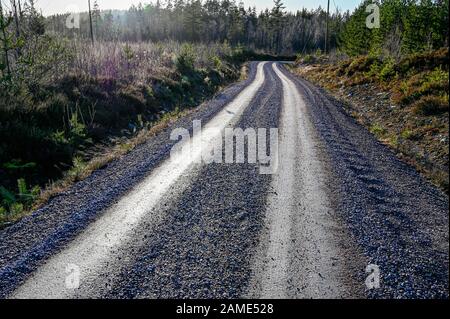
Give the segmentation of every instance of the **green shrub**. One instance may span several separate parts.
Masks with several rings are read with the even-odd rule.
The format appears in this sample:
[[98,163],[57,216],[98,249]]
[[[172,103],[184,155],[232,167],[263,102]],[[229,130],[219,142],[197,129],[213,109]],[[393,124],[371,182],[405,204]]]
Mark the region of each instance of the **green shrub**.
[[21,161],[14,159],[9,162],[3,164],[3,168],[9,171],[22,171],[30,169],[35,169],[37,165],[34,162],[24,163]]
[[438,68],[431,72],[430,72],[422,86],[421,89],[422,92],[437,92],[437,93],[442,91],[448,93],[449,91],[449,71],[444,71],[442,68]]
[[221,59],[221,58],[216,55],[210,57],[210,59],[214,69],[215,70],[219,72],[221,72],[223,67],[223,63]]
[[30,209],[33,202],[37,197],[40,193],[40,188],[36,186],[29,190],[26,183],[25,179],[22,178],[17,180],[17,184],[18,192],[17,196],[2,186],[0,186],[0,197],[1,201],[0,210],[0,225],[5,222],[13,221],[24,213],[25,210]]
[[383,82],[387,82],[393,79],[396,75],[395,65],[395,61],[392,59],[388,59],[383,65],[381,69],[380,68],[379,79]]
[[27,205],[31,205],[35,198],[39,195],[41,189],[37,186],[33,187],[30,191],[28,188],[25,179],[22,178],[17,181],[18,185],[19,194],[18,195],[21,202]]
[[80,121],[79,116],[77,111],[73,112],[69,120],[70,130],[70,137],[69,141],[72,145],[76,146],[84,143],[86,136],[87,132],[86,131],[86,126]]
[[81,157],[76,156],[73,160],[73,165],[71,169],[69,170],[68,175],[76,181],[81,180],[85,172],[86,164]]
[[24,210],[25,209],[23,204],[18,202],[15,203],[10,206],[10,208],[9,217],[12,218],[18,217],[19,215],[23,214]]
[[405,130],[401,133],[401,138],[405,140],[411,140],[416,139],[416,136],[413,131],[407,129]]
[[439,68],[429,72],[421,72],[402,82],[400,84],[394,91],[393,100],[397,103],[404,105],[408,105],[417,101],[424,96],[441,96],[448,95],[449,91],[449,73]]
[[316,59],[314,55],[308,54],[309,55],[305,55],[301,61],[303,62],[301,63],[308,64],[312,64],[316,63],[317,60]]
[[183,74],[191,72],[194,70],[195,60],[195,51],[192,45],[190,44],[183,44],[183,45],[179,54],[176,60],[176,66],[178,71]]
[[6,222],[8,217],[8,213],[6,209],[4,207],[0,206],[0,227],[1,225],[1,224]]
[[10,206],[16,202],[16,198],[15,195],[4,187],[2,186],[0,186],[0,197],[2,201],[1,203],[6,207],[8,207]]
[[409,55],[403,58],[399,63],[397,67],[398,72],[402,75],[406,75],[412,71],[418,72],[434,70],[438,67],[442,66],[446,66],[448,69],[449,61],[449,51],[448,47],[434,51],[428,52],[421,52]]
[[363,72],[369,72],[371,68],[372,65],[378,61],[379,60],[375,57],[369,56],[361,56],[359,57],[354,59],[346,69],[346,72],[347,76],[351,76],[358,72],[362,73]]
[[383,127],[378,124],[375,124],[371,126],[370,131],[373,134],[378,138],[382,138],[386,133],[386,131]]

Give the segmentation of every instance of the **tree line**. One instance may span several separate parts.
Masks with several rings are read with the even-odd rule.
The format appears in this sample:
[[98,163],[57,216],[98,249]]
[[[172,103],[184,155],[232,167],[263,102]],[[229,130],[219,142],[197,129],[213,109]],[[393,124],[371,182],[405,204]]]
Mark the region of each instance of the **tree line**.
[[[403,55],[424,51],[428,51],[448,46],[449,0],[386,0],[380,1],[364,0],[345,23],[339,35],[339,49],[349,55],[371,54],[381,56],[399,57]],[[379,8],[380,23],[379,28],[370,29],[366,27],[367,14],[366,9],[371,2],[377,4]]]
[[[100,10],[96,2],[93,3],[92,16],[95,38],[100,41],[163,41],[168,40],[209,43],[214,42],[227,42],[233,46],[241,45],[253,50],[260,50],[268,53],[285,54],[300,52],[310,52],[319,49],[324,50],[325,44],[326,10],[320,7],[314,10],[305,9],[295,12],[288,12],[281,0],[275,0],[273,8],[258,12],[255,7],[246,8],[244,3],[233,0],[169,0],[162,2],[158,0],[154,3],[132,6],[128,11],[106,10]],[[88,37],[90,33],[89,18],[88,13],[82,13],[80,17],[80,29],[70,29],[66,27],[65,21],[70,18],[68,14],[55,15],[47,19],[48,30],[70,37]],[[338,35],[350,13],[343,13],[336,11],[330,14],[330,45],[336,48]]]
[[[329,49],[352,56],[364,54],[387,55],[397,57],[406,54],[448,46],[448,0],[364,0],[354,12],[342,12],[334,7],[328,16],[326,10],[320,7],[313,10],[304,9],[293,12],[287,11],[282,0],[274,0],[273,8],[259,12],[253,7],[246,8],[243,3],[231,0],[157,0],[151,3],[133,6],[128,10],[102,10],[96,1],[92,1],[91,15],[87,12],[79,14],[79,28],[69,28],[67,22],[72,16],[68,14],[59,14],[44,18],[38,11],[34,0],[0,0],[0,73],[10,75],[16,64],[26,65],[34,64],[38,58],[38,51],[44,54],[52,54],[44,49],[50,45],[57,50],[62,51],[60,45],[54,45],[53,39],[93,38],[97,41],[160,42],[170,40],[181,42],[207,43],[227,43],[233,46],[242,46],[251,50],[274,54],[304,54],[326,49],[326,40],[327,16],[329,21]],[[367,5],[376,3],[380,9],[380,28],[370,29],[366,27]]]

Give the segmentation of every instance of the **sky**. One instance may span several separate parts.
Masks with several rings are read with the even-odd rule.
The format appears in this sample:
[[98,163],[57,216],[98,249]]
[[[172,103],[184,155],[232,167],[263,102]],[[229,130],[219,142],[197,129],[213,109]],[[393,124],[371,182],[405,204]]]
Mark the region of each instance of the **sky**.
[[[43,15],[49,15],[57,13],[62,13],[78,11],[87,11],[87,6],[88,0],[36,0],[37,7],[42,10]],[[327,4],[327,0],[284,0],[287,11],[295,11],[304,7],[311,9],[321,6],[325,8]],[[101,9],[128,9],[133,4],[153,2],[150,0],[97,0]],[[353,10],[362,0],[331,0],[330,9],[333,11],[337,7],[343,10]],[[246,6],[256,6],[258,10],[262,10],[266,8],[271,8],[274,0],[242,0]],[[9,1],[1,1],[4,3]],[[91,0],[92,3],[95,0]]]

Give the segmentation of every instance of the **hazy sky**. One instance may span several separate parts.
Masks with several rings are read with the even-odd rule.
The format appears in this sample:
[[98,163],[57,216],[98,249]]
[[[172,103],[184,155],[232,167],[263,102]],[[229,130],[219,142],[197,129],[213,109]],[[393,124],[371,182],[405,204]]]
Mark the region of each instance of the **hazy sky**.
[[[78,8],[78,11],[87,11],[87,4],[88,0],[37,0],[37,7],[41,8],[44,15],[47,15],[57,13],[64,13],[70,11],[74,11],[74,8]],[[153,2],[150,0],[98,0],[98,3],[101,9],[128,9],[133,4]],[[327,0],[285,0],[284,2],[287,10],[294,11],[304,7],[309,8],[326,7]],[[362,0],[331,0],[330,10],[335,10],[335,7],[345,10],[349,9],[353,10]],[[273,0],[243,0],[246,6],[256,6],[260,10],[272,7]],[[4,3],[9,1],[1,1]]]

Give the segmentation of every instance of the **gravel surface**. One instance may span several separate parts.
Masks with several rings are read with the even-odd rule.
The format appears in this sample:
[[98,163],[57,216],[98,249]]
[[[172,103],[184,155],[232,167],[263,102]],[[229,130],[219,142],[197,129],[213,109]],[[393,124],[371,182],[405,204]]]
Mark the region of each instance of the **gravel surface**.
[[277,64],[273,64],[274,71],[282,81],[283,98],[280,125],[279,168],[278,173],[274,175],[266,209],[266,225],[267,231],[263,233],[259,252],[254,262],[254,272],[248,297],[259,298],[288,298],[301,299],[324,298],[328,299],[347,298],[362,297],[361,282],[356,282],[354,274],[364,269],[364,261],[355,254],[349,254],[347,247],[351,245],[347,228],[334,210],[328,195],[329,175],[326,167],[332,165],[320,150],[322,146],[316,135],[304,101],[292,80],[281,72]]
[[[263,222],[266,195],[270,182],[270,175],[259,175],[259,166],[246,164],[233,165],[212,164],[202,168],[198,176],[177,201],[167,207],[167,218],[156,231],[150,234],[139,259],[131,270],[126,269],[106,297],[133,298],[237,298],[243,294],[250,278],[251,270],[251,258],[257,245]],[[235,126],[243,129],[250,128],[268,128],[277,127],[280,108],[281,91],[279,82],[268,63],[265,67],[266,82]]]
[[48,258],[62,249],[91,223],[101,217],[111,205],[115,203],[146,177],[155,168],[170,156],[170,151],[175,143],[170,140],[170,134],[173,128],[183,127],[192,130],[192,121],[197,118],[207,122],[249,85],[254,80],[256,73],[256,65],[251,65],[248,79],[240,83],[230,86],[210,101],[202,105],[193,113],[176,121],[162,132],[119,160],[113,162],[103,169],[96,172],[84,181],[79,183],[52,199],[46,206],[12,226],[0,231],[0,298],[8,295]]
[[[296,137],[286,136],[294,149],[281,166],[293,168],[293,175],[282,178],[260,174],[258,164],[227,165],[221,164],[197,165],[181,176],[175,186],[168,191],[138,227],[133,228],[119,247],[108,247],[114,252],[95,277],[85,282],[70,297],[91,298],[238,298],[243,296],[258,297],[269,291],[269,296],[295,298],[339,297],[400,298],[448,298],[448,197],[426,182],[415,170],[398,160],[392,152],[346,114],[342,106],[306,81],[296,78],[283,68],[285,86],[274,70],[272,62],[264,65],[265,81],[244,111],[231,125],[240,128],[261,128],[284,127],[289,123],[302,126]],[[26,287],[33,275],[44,269],[51,257],[64,259],[64,253],[88,236],[89,226],[102,224],[112,206],[133,195],[133,189],[165,163],[175,142],[170,142],[169,135],[173,128],[183,127],[191,129],[194,118],[207,123],[256,79],[256,64],[252,63],[248,80],[230,87],[192,114],[179,120],[157,136],[52,200],[47,206],[15,225],[0,231],[0,296],[5,297]],[[379,265],[381,272],[381,289],[365,291],[365,267],[369,264]],[[284,201],[298,204],[285,209],[273,205],[277,189],[283,189],[287,184],[292,185]],[[283,118],[282,113],[289,108],[293,118]],[[289,94],[293,100],[285,106]],[[279,234],[272,243],[272,233]],[[277,277],[277,270],[285,274]]]
[[[346,221],[356,241],[371,264],[379,266],[381,273],[381,287],[367,292],[368,297],[375,298],[448,298],[449,258],[449,222],[448,218],[449,206],[448,197],[424,179],[411,167],[397,159],[391,150],[377,141],[373,136],[346,113],[342,104],[328,96],[326,93],[304,80],[295,78],[297,86],[308,106],[310,115],[319,135],[326,147],[326,151],[333,163],[333,196],[336,209]],[[362,273],[361,280],[368,274]]]

